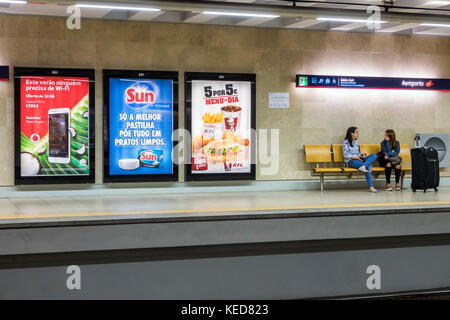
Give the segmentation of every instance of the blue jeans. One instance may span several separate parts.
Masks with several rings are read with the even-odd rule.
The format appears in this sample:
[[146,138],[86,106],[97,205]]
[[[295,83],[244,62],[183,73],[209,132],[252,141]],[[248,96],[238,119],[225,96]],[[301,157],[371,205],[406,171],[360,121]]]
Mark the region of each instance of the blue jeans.
[[[349,167],[353,168],[358,169],[362,166],[365,166],[368,171],[370,171],[372,163],[376,160],[377,156],[375,153],[368,156],[369,157],[364,157],[362,158],[364,161],[353,159],[351,159],[348,163]],[[370,172],[365,175],[366,176],[366,180],[368,184],[369,188],[373,187],[372,180],[371,172]]]

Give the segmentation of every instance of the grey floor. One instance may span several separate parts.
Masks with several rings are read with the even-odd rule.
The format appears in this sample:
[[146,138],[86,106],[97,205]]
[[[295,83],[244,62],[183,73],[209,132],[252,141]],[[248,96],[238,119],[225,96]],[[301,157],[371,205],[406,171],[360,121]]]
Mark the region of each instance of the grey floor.
[[187,217],[229,215],[253,215],[282,212],[302,212],[332,210],[360,210],[366,208],[382,208],[440,206],[450,206],[450,188],[440,188],[439,192],[429,191],[425,193],[419,191],[415,193],[407,189],[400,192],[393,192],[381,191],[376,194],[372,194],[363,189],[350,190],[300,191],[233,192],[221,193],[186,194],[117,196],[77,196],[65,197],[26,197],[4,198],[0,199],[0,225],[6,225],[12,223],[40,221],[78,221],[83,220],[143,218],[148,217]]

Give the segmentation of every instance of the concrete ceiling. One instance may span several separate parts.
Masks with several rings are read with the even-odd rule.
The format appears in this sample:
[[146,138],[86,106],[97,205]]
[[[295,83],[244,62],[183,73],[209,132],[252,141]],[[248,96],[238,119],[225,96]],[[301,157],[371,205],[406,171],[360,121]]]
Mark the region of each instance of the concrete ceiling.
[[[396,0],[393,6],[377,0],[339,0],[297,1],[293,7],[293,1],[279,0],[234,0],[220,1],[216,0],[200,1],[158,1],[100,0],[96,1],[90,0],[69,1],[65,0],[51,0],[35,1],[31,0],[26,4],[0,3],[0,13],[9,14],[23,14],[47,16],[57,16],[68,17],[67,7],[79,3],[148,7],[161,9],[161,11],[127,10],[121,10],[105,8],[81,8],[82,18],[112,19],[119,20],[165,22],[225,25],[248,26],[275,28],[287,28],[313,30],[327,30],[345,32],[374,32],[408,34],[450,36],[450,27],[424,26],[419,24],[424,22],[450,25],[450,1],[416,0]],[[381,19],[387,23],[381,24],[381,29],[375,30],[369,29],[366,23],[354,22],[334,22],[317,20],[318,17],[331,17],[367,19],[369,15],[366,11],[369,5],[378,5],[381,9]],[[232,17],[219,14],[203,14],[207,10],[211,11],[266,14],[275,15],[270,17]]]

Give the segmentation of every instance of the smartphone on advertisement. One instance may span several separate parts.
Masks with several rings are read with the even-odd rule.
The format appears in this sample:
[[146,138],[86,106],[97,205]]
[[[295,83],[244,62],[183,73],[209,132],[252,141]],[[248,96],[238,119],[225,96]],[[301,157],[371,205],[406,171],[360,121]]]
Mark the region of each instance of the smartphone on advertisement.
[[70,108],[59,108],[57,109],[50,109],[48,112],[48,160],[51,163],[55,163],[66,164],[70,163],[70,145],[71,145],[69,128],[70,128]]

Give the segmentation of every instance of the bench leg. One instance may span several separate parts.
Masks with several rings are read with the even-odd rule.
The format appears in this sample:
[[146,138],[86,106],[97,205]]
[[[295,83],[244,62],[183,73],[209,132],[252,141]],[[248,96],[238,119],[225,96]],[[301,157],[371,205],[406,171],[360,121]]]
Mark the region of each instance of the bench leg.
[[324,177],[323,173],[320,177],[320,187],[321,191],[324,191]]
[[403,189],[404,183],[404,179],[406,172],[402,172],[401,176],[400,187],[402,189]]

